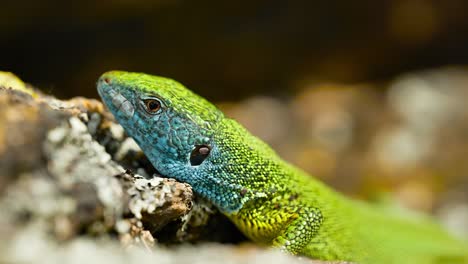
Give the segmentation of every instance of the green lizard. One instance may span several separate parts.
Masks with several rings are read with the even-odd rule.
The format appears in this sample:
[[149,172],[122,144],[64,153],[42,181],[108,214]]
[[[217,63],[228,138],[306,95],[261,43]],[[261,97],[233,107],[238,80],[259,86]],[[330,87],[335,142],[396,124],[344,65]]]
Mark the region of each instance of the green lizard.
[[468,263],[468,248],[465,242],[458,241],[426,217],[407,217],[385,209],[344,197],[299,169],[284,161],[266,144],[252,135],[235,121],[224,116],[222,112],[210,103],[171,79],[144,74],[119,71],[111,71],[102,75],[98,82],[98,91],[106,105],[126,131],[139,145],[157,170],[164,175],[190,184],[196,193],[212,203],[224,214],[250,239],[261,244],[274,246],[287,252],[324,260],[341,260],[363,263]]

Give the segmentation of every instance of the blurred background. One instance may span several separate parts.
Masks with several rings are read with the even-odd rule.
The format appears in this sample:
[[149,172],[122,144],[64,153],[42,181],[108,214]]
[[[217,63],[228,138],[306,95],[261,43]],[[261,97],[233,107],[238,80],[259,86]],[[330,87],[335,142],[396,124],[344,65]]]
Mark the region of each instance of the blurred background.
[[77,96],[96,97],[95,81],[102,72],[113,69],[145,72],[174,78],[218,105],[254,133],[270,143],[283,157],[343,192],[355,197],[404,206],[436,214],[452,229],[468,236],[468,111],[465,107],[468,89],[468,21],[465,16],[468,5],[466,0],[437,0],[289,1],[194,1],[168,0],[60,1],[56,0],[26,1],[2,0],[1,5],[0,28],[0,70],[12,71],[23,79],[46,92],[62,98]]

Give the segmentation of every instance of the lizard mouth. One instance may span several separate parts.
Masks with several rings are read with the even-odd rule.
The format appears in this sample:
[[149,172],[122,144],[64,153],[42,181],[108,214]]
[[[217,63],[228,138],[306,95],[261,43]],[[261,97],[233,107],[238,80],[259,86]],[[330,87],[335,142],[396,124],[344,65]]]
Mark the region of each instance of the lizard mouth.
[[130,101],[104,81],[100,81],[98,85],[98,92],[101,97],[113,114],[117,114],[124,117],[128,119],[134,116],[135,109],[133,105],[132,105]]

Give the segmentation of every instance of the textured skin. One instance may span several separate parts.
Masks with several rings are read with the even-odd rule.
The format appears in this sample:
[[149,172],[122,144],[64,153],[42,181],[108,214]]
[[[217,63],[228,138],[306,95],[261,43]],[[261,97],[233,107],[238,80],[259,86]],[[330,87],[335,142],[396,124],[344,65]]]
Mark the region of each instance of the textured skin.
[[[162,174],[190,184],[196,193],[207,199],[232,220],[243,233],[257,243],[274,246],[291,253],[326,260],[342,260],[363,263],[468,263],[466,244],[453,238],[431,221],[422,216],[410,216],[348,199],[283,160],[265,143],[253,136],[234,120],[227,118],[213,105],[173,80],[145,74],[114,71],[103,74],[98,82],[98,90],[104,102],[130,136],[134,138],[153,164]],[[199,166],[191,166],[190,153],[200,145],[208,145],[212,150]],[[161,103],[161,109],[156,113],[149,113],[143,102],[148,99],[158,99]]]

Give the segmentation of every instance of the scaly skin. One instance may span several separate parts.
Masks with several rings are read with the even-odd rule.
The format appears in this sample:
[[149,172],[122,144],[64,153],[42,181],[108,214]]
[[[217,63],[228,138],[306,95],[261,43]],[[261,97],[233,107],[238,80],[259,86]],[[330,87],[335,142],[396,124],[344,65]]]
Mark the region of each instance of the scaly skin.
[[426,217],[404,216],[395,212],[348,199],[283,160],[265,143],[253,136],[235,121],[226,117],[213,105],[173,80],[141,73],[131,73],[113,70],[102,75],[98,82],[98,90],[104,102],[129,135],[133,137],[158,171],[167,176],[191,184],[195,192],[211,202],[234,223],[244,234],[257,243],[274,246],[291,253],[324,260],[341,260],[365,263],[468,263],[466,244],[453,238]]

